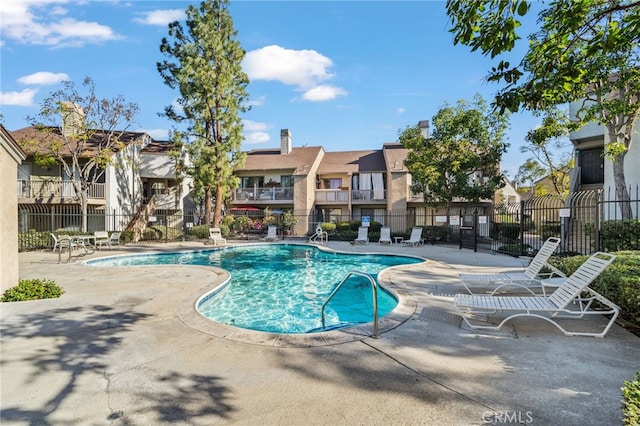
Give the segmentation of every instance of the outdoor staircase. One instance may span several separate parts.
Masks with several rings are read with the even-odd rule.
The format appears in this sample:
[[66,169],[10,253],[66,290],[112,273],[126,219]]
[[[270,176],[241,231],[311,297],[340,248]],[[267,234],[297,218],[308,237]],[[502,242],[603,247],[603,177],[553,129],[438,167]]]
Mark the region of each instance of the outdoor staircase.
[[137,212],[127,226],[126,231],[134,231],[133,242],[138,242],[142,236],[145,230],[150,216],[152,216],[156,209],[156,197],[157,196],[153,195],[146,204],[141,205]]

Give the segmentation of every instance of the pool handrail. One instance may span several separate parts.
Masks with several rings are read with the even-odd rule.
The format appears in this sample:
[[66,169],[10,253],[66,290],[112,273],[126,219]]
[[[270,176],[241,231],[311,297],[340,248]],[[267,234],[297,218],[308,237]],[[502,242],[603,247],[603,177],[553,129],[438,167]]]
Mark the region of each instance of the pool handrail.
[[333,290],[324,303],[321,310],[322,318],[322,327],[325,328],[325,307],[338,291],[345,282],[353,275],[359,275],[367,278],[372,285],[373,295],[373,328],[374,326],[373,338],[379,338],[378,317],[378,310],[377,299],[378,285],[376,281],[370,274],[361,271],[351,270],[343,279]]

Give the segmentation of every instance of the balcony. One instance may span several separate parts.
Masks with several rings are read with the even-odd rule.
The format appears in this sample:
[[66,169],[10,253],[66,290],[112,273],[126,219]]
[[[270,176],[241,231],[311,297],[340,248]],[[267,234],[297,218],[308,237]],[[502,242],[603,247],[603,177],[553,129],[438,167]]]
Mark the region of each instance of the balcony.
[[233,199],[234,202],[240,202],[244,203],[250,201],[254,203],[283,202],[292,202],[294,194],[293,187],[253,187],[251,188],[239,188],[234,190]]
[[336,204],[334,203],[344,204],[348,203],[348,196],[349,192],[348,190],[334,189],[316,189],[315,192],[315,199],[316,203],[321,204]]
[[[72,199],[76,197],[75,190],[72,183],[68,181],[64,181],[57,179],[46,180],[44,179],[34,179],[28,180],[18,179],[17,194],[19,198],[36,199]],[[105,184],[101,183],[96,183],[91,186],[87,193],[89,199],[96,199],[105,200]]]
[[381,191],[367,190],[352,190],[352,204],[357,204],[386,203],[386,190]]

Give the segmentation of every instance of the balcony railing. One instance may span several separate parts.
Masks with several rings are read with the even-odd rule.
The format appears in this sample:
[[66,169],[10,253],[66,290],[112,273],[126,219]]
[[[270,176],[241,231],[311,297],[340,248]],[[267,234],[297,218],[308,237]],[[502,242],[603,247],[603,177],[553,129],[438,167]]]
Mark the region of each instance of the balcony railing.
[[[61,198],[72,198],[76,196],[75,190],[72,183],[68,181],[38,179],[26,180],[18,179],[17,194],[19,198],[48,198],[52,197]],[[88,198],[97,199],[105,199],[105,184],[101,183],[96,183],[90,187],[87,194]]]
[[329,202],[348,203],[348,190],[332,189],[317,189],[315,192],[316,202]]
[[356,203],[369,202],[386,201],[386,190],[382,191],[379,195],[373,190],[352,190],[352,202]]
[[255,201],[292,201],[294,192],[292,187],[254,187],[252,188],[239,188],[234,191],[234,200],[239,201],[246,201],[250,200]]

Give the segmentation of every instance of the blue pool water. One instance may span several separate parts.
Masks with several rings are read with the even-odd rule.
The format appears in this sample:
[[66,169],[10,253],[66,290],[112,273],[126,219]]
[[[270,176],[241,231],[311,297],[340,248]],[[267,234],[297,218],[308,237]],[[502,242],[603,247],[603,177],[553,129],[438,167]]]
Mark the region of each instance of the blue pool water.
[[[214,321],[253,330],[282,333],[309,333],[369,322],[373,320],[372,291],[370,283],[366,278],[354,275],[342,287],[325,309],[325,329],[322,328],[321,308],[336,285],[352,270],[367,272],[375,278],[380,271],[391,266],[423,262],[418,258],[399,256],[326,252],[307,245],[270,244],[227,248],[204,251],[138,255],[91,260],[86,264],[96,266],[131,266],[165,264],[183,264],[217,266],[229,271],[231,275],[230,283],[213,295],[202,298],[197,307],[201,314]],[[378,293],[378,308],[380,318],[395,308],[397,301],[392,295],[380,287]]]

